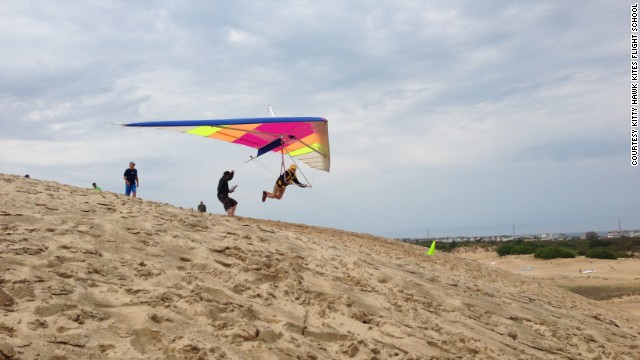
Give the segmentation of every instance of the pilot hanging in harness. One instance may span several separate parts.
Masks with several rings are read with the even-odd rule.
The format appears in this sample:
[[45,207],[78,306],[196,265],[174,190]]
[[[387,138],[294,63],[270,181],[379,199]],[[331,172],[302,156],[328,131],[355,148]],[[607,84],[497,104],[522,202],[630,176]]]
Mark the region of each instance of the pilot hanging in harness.
[[296,176],[296,172],[297,166],[293,163],[289,168],[289,169],[283,172],[277,179],[273,189],[273,193],[263,191],[262,198],[262,202],[266,202],[266,198],[281,199],[285,191],[287,186],[291,184],[295,184],[303,188],[309,187],[308,185],[300,183]]

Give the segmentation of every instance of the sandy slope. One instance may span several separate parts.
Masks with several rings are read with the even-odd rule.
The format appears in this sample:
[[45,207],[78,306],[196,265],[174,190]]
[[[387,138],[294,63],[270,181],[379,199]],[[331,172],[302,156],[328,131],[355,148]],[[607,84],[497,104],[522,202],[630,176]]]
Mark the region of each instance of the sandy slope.
[[377,237],[322,228],[244,218],[227,218],[113,194],[0,174],[0,357],[19,359],[489,359],[635,359],[640,351],[639,317],[519,275],[444,253],[427,258],[423,248]]
[[[553,285],[569,287],[583,286],[606,287],[632,287],[640,289],[640,258],[623,258],[615,260],[591,259],[581,256],[571,259],[558,259],[546,260],[534,258],[530,255],[524,255],[500,257],[495,252],[475,251],[463,251],[456,254],[462,257],[478,261],[479,263],[502,269],[527,277],[537,279]],[[614,299],[603,301],[617,308],[625,310],[640,316],[640,296],[628,296]]]

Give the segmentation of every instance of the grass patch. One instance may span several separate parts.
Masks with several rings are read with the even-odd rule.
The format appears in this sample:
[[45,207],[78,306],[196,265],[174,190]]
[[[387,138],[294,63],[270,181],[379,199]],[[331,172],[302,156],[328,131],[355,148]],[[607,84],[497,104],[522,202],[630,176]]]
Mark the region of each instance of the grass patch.
[[640,285],[607,285],[591,286],[587,285],[573,286],[562,285],[561,287],[572,292],[593,300],[606,300],[628,296],[636,296],[640,295]]

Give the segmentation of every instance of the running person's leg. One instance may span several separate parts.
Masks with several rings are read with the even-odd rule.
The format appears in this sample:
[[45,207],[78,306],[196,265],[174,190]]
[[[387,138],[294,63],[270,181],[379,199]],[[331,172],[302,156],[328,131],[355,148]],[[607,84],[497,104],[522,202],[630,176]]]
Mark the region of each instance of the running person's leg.
[[274,186],[273,191],[272,193],[264,191],[263,192],[263,201],[267,199],[265,198],[281,199],[283,195],[286,188],[287,187],[281,187],[276,183]]

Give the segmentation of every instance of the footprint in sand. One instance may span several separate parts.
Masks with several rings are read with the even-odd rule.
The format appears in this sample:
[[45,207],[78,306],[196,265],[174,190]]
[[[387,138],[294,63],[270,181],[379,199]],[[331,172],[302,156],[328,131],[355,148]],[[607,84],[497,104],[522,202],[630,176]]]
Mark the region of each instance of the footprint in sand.
[[161,347],[161,332],[153,330],[146,328],[139,328],[133,330],[133,337],[131,338],[130,343],[135,350],[142,354],[144,354],[148,352]]

